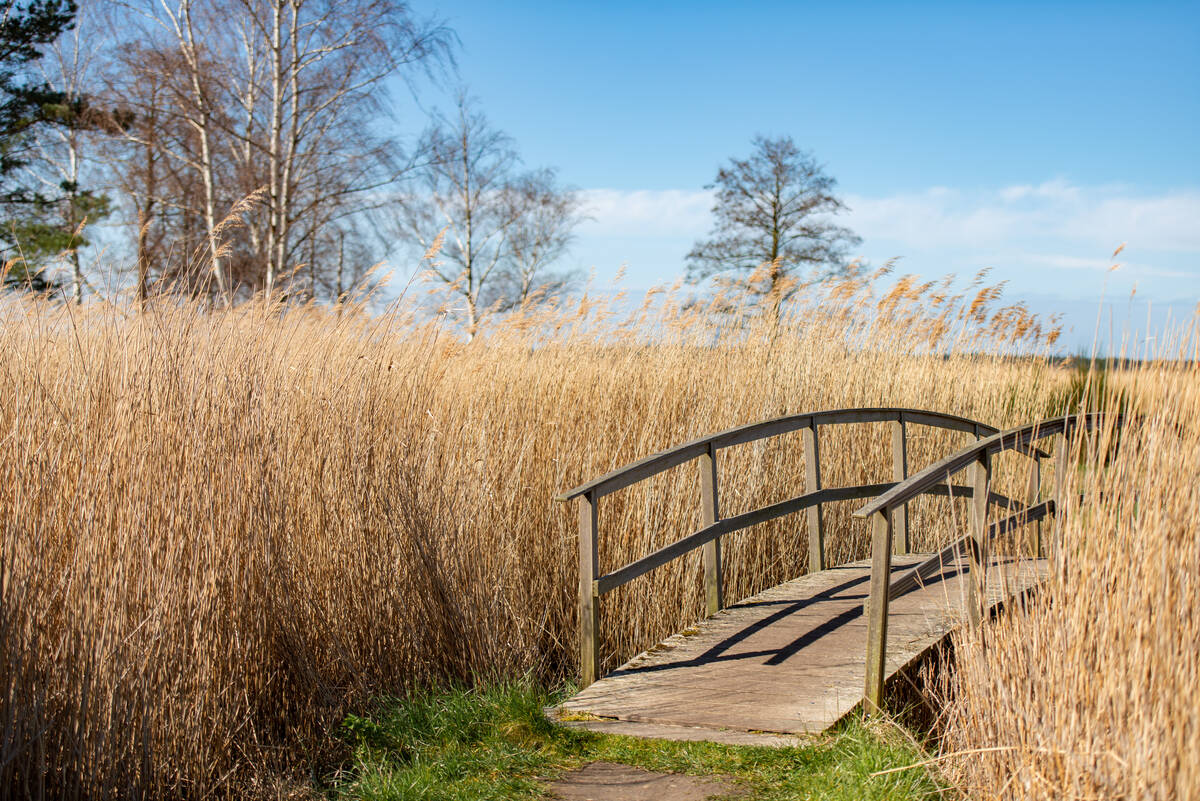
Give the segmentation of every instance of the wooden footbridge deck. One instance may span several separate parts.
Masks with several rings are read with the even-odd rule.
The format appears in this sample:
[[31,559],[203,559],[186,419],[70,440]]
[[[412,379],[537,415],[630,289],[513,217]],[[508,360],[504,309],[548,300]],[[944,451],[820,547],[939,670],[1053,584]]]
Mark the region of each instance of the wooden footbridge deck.
[[[831,411],[785,417],[725,431],[656,454],[560,495],[559,500],[580,499],[580,625],[581,691],[551,712],[558,720],[579,726],[642,736],[747,743],[784,742],[780,736],[823,731],[862,703],[869,712],[882,708],[887,680],[962,625],[979,626],[990,610],[1035,588],[1049,573],[1041,522],[1060,506],[1068,438],[1076,429],[1092,429],[1104,423],[1101,415],[1082,415],[1043,421],[1004,432],[966,418],[913,409],[875,408]],[[691,630],[675,635],[603,678],[599,674],[600,598],[609,591],[695,548],[704,548],[707,618]],[[698,531],[616,570],[600,575],[597,563],[597,514],[600,497],[694,459],[700,463],[704,526]],[[721,536],[799,510],[807,513],[811,573],[726,607],[722,589]],[[719,517],[717,450],[797,430],[802,431],[807,491],[795,498],[728,518]],[[839,488],[821,488],[819,426],[890,421],[894,483]],[[923,493],[970,499],[969,533],[936,554],[909,554],[907,503]],[[871,521],[871,558],[831,568],[825,566],[821,504],[857,498],[870,499],[855,515]],[[915,423],[972,433],[976,442],[910,476],[907,464],[907,428]],[[1009,450],[1031,459],[1027,495],[1020,501],[991,492],[992,458]],[[1042,464],[1050,456],[1032,443],[1057,434],[1054,498],[1043,500]],[[989,544],[997,535],[1026,528],[1021,553],[992,557]],[[1006,510],[996,521],[988,519],[991,506]],[[970,481],[956,485],[954,476],[967,471]]]

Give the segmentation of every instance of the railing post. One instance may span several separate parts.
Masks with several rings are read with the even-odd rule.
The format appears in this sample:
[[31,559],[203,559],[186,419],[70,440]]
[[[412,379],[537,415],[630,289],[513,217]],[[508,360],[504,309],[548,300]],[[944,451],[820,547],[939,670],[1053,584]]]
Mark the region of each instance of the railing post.
[[[906,424],[902,413],[897,420],[892,422],[892,443],[893,479],[898,483],[904,481],[907,477]],[[896,554],[907,554],[911,550],[908,535],[909,509],[907,501],[901,507],[894,512],[893,521],[894,537],[893,541]]]
[[[1037,505],[1041,500],[1041,490],[1042,472],[1041,457],[1034,455],[1033,462],[1027,489],[1026,502],[1027,509]],[[1033,559],[1041,557],[1042,539],[1042,524],[1040,519],[1032,522],[1027,522],[1027,546]]]
[[[807,427],[801,429],[803,442],[806,484],[806,493],[818,492],[821,488],[819,453],[819,442],[817,432],[817,425],[814,419]],[[825,569],[823,549],[823,524],[822,505],[818,503],[806,509],[809,544],[809,563],[808,572],[813,573]]]
[[1064,428],[1063,434],[1056,440],[1054,453],[1055,473],[1055,488],[1054,492],[1055,508],[1055,517],[1054,534],[1050,543],[1050,547],[1055,557],[1060,549],[1062,536],[1061,531],[1063,519],[1067,508],[1067,499],[1066,488],[1068,469],[1068,429]]
[[867,712],[882,710],[884,683],[886,672],[886,647],[892,543],[892,510],[886,508],[871,514],[872,536],[872,561],[870,591],[868,602],[868,622],[864,700],[864,706]]
[[986,599],[986,575],[988,556],[987,525],[988,500],[990,488],[991,461],[989,453],[983,452],[972,466],[972,494],[970,506],[970,525],[968,554],[969,564],[967,612],[970,625],[975,628],[982,622],[982,612]]
[[[707,616],[714,615],[723,608],[723,591],[720,538],[716,537],[703,545],[704,579]],[[706,452],[699,457],[702,501],[702,526],[708,527],[719,520],[719,501],[716,462],[716,450],[710,442]]]
[[594,491],[585,493],[581,498],[579,522],[579,625],[580,647],[580,688],[586,687],[599,679],[599,598],[595,592],[595,581],[599,574],[598,565],[598,499]]

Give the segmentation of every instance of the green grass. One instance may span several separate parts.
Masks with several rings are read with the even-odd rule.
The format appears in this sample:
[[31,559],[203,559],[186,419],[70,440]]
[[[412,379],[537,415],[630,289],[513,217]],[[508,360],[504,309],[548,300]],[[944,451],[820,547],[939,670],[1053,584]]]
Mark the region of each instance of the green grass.
[[872,772],[915,763],[926,757],[894,724],[850,720],[833,732],[791,748],[747,747],[647,740],[589,733],[550,724],[541,711],[559,697],[527,681],[475,690],[433,691],[383,703],[370,716],[346,718],[340,733],[351,748],[351,761],[329,781],[329,793],[339,799],[459,801],[541,798],[547,783],[565,771],[599,759],[653,770],[697,775],[728,774],[750,789],[748,799],[908,799],[940,794],[941,789],[929,772],[920,768],[874,777]]

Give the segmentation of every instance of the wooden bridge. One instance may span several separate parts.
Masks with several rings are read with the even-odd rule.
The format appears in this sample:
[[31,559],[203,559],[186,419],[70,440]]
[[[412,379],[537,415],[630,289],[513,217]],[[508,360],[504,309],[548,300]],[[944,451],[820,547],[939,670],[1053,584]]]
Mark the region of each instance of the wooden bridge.
[[[579,499],[579,598],[581,691],[551,712],[555,718],[575,725],[642,736],[746,743],[780,741],[780,736],[825,730],[862,703],[869,712],[882,708],[887,680],[964,623],[977,627],[992,608],[1035,587],[1047,575],[1054,542],[1043,543],[1042,521],[1061,505],[1068,439],[1077,430],[1098,427],[1102,415],[1081,415],[1047,420],[1002,432],[978,421],[929,411],[897,408],[859,408],[789,416],[731,429],[657,453],[564,493],[557,500]],[[608,592],[696,548],[702,548],[707,618],[691,630],[672,637],[603,678],[599,668],[600,599]],[[697,460],[701,479],[701,529],[626,565],[601,575],[598,563],[598,509],[601,498],[664,471]],[[721,537],[751,526],[803,510],[807,517],[810,572],[726,608],[722,588]],[[802,436],[807,492],[794,498],[726,518],[720,516],[717,455],[721,449],[799,430]],[[824,426],[890,422],[893,483],[827,488],[821,482],[819,430]],[[969,499],[968,534],[935,554],[910,554],[908,503],[927,494]],[[854,516],[870,521],[871,558],[845,565],[826,567],[822,514],[825,502],[870,499]],[[908,469],[908,427],[918,425],[966,432],[976,439],[971,444],[910,476]],[[992,459],[1009,450],[1030,459],[1026,497],[1019,501],[992,491]],[[1052,457],[1033,443],[1056,435],[1053,497],[1043,500],[1043,464]],[[1025,528],[1020,555],[993,556],[989,545],[997,536]],[[989,521],[990,507],[1004,509],[1003,517]],[[953,483],[964,472],[965,483]]]

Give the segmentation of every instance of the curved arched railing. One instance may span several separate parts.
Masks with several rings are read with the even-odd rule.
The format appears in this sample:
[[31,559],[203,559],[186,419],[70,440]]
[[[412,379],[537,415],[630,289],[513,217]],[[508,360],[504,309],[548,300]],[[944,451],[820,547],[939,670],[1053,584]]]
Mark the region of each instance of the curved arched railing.
[[[810,573],[824,568],[822,505],[829,502],[885,496],[907,478],[907,426],[921,425],[966,432],[985,442],[999,433],[997,428],[967,418],[918,409],[883,407],[833,410],[787,416],[733,428],[656,453],[556,496],[558,502],[581,498],[579,525],[579,588],[581,687],[599,679],[599,600],[604,594],[701,546],[704,550],[706,612],[711,615],[723,608],[720,541],[721,536],[802,510],[807,512]],[[702,528],[655,551],[603,575],[598,571],[598,508],[601,497],[693,460],[700,461]],[[720,517],[716,456],[719,450],[800,430],[802,434],[807,491],[802,495],[727,518]],[[892,429],[893,482],[849,487],[825,488],[821,486],[819,427],[823,426],[890,421]],[[889,536],[899,552],[908,553],[907,500],[889,504]],[[922,485],[919,494],[934,494],[971,497],[973,488],[934,481]],[[1024,507],[1022,503],[989,491],[986,501],[1013,509]],[[1017,449],[1038,460],[1048,456],[1035,448],[1022,446]]]
[[[1118,429],[1124,422],[1123,416],[1091,413],[1044,420],[987,436],[894,485],[854,513],[856,517],[871,519],[872,564],[870,594],[867,603],[868,632],[864,703],[869,710],[880,708],[883,701],[888,607],[890,599],[920,583],[921,579],[940,569],[943,560],[965,550],[969,564],[967,614],[971,626],[981,623],[986,595],[987,548],[990,539],[1009,530],[1038,521],[1062,508],[1067,459],[1066,439],[1079,429],[1092,430],[1109,421]],[[968,535],[918,566],[896,582],[890,582],[895,511],[934,486],[948,486],[953,476],[969,468],[972,475],[967,496],[952,490],[953,497],[971,497]],[[1056,498],[1030,505],[989,526],[987,522],[987,505],[979,499],[990,496],[992,457],[1008,449],[1029,453],[1035,441],[1062,434],[1055,448]],[[1040,496],[1040,458],[1035,476],[1036,490],[1031,493],[1034,499]]]

